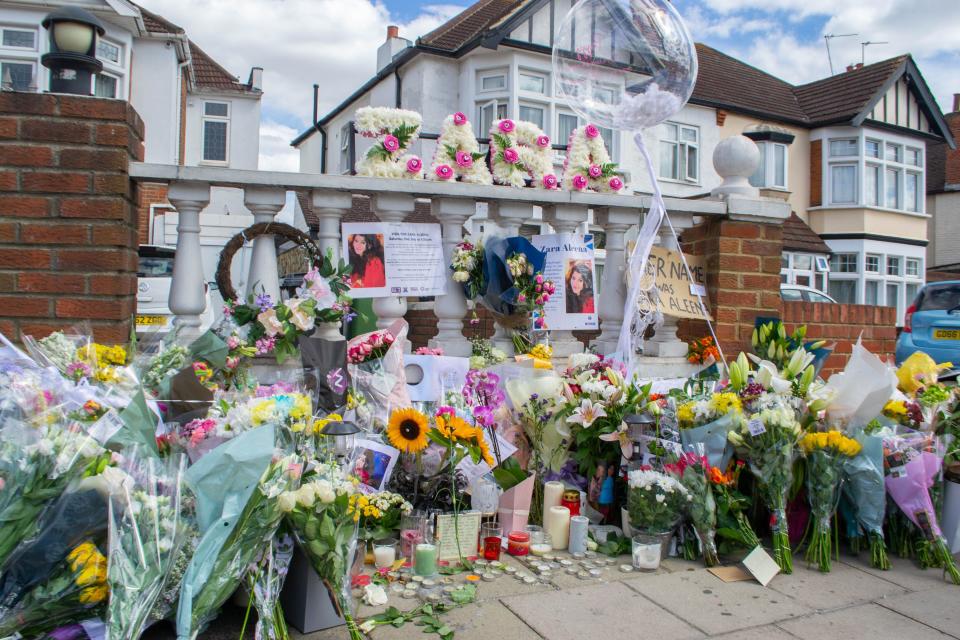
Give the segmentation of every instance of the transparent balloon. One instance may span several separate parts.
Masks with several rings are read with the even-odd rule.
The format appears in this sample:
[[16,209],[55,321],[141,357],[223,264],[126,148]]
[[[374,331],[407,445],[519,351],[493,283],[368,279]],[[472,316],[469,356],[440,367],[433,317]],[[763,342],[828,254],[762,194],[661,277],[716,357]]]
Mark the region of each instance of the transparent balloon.
[[562,21],[553,49],[553,68],[559,95],[568,101],[571,108],[592,124],[618,130],[634,130],[650,127],[666,120],[680,111],[693,91],[697,73],[697,58],[694,44],[680,16],[668,0],[579,0]]

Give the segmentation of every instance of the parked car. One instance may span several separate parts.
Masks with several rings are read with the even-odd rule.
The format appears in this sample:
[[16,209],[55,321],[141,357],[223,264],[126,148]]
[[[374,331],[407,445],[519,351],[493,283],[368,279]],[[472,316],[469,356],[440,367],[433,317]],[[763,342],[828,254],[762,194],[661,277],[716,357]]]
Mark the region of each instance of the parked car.
[[921,288],[916,297],[905,312],[904,325],[896,346],[896,363],[900,364],[914,352],[919,351],[925,352],[937,363],[953,362],[955,369],[960,368],[960,280],[929,283]]
[[784,301],[803,301],[827,303],[836,303],[836,300],[821,291],[805,285],[787,284],[781,284],[780,288],[781,298]]
[[[141,245],[139,249],[138,274],[137,309],[135,320],[138,336],[150,334],[164,334],[172,328],[173,315],[169,308],[169,298],[175,253],[175,248],[155,245]],[[209,287],[206,287],[206,307],[201,317],[201,330],[204,331],[212,325],[214,317],[213,305],[211,303]]]

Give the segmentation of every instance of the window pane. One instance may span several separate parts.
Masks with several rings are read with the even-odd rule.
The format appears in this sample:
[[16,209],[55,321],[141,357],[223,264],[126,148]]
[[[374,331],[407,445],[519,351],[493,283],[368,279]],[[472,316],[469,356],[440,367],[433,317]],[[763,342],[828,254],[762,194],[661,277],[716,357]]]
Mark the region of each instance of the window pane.
[[493,119],[494,105],[484,105],[479,107],[479,116],[478,120],[479,124],[479,128],[478,137],[483,138],[488,137],[490,129],[492,125]]
[[29,48],[31,49],[35,48],[35,32],[31,31],[9,30],[4,28],[3,32],[2,43],[5,47]]
[[226,161],[227,131],[227,123],[222,121],[204,121],[204,128],[203,153],[203,159],[209,161]]
[[696,143],[698,137],[696,129],[690,128],[681,128],[681,139],[686,142]]
[[594,99],[605,104],[615,104],[615,93],[613,89],[596,87],[593,92]]
[[101,74],[96,75],[95,94],[97,97],[108,98],[117,98],[117,79],[113,77]]
[[120,55],[120,51],[119,47],[103,40],[98,40],[96,56],[101,59],[117,63],[119,62]]
[[790,254],[786,253],[782,253],[781,256],[781,269],[785,269],[789,268],[789,258]]
[[788,301],[798,301],[802,300],[802,296],[800,290],[788,288],[781,289],[781,300]]
[[600,130],[601,136],[611,157],[612,157],[614,153],[613,136],[613,130],[605,128],[599,128]]
[[918,198],[919,190],[919,174],[907,172],[905,176],[905,210],[915,212],[919,210],[919,202]]
[[808,254],[794,254],[794,269],[803,270],[812,270],[812,256]]
[[698,148],[696,147],[685,145],[686,151],[686,179],[693,181],[698,181]]
[[833,254],[831,257],[830,266],[832,272],[841,273],[858,273],[857,262],[858,254],[852,253],[843,253],[841,254]]
[[520,120],[531,122],[535,124],[542,129],[544,128],[544,111],[542,108],[525,106],[520,105],[519,112]]
[[557,143],[565,145],[568,144],[570,136],[577,127],[578,123],[578,118],[575,116],[567,114],[559,114],[558,119],[558,124]]
[[907,304],[912,304],[916,298],[918,290],[921,285],[913,283],[915,284],[907,284],[905,289],[906,301]]
[[886,159],[889,161],[902,162],[902,146],[888,143],[886,145]]
[[774,145],[774,178],[773,185],[779,187],[786,187],[786,147],[782,145]]
[[886,295],[885,306],[895,308],[898,306],[899,290],[899,284],[895,283],[886,283]]
[[677,179],[678,147],[676,143],[660,141],[660,156],[659,163],[660,177],[671,179]]
[[506,117],[507,106],[506,103],[497,103],[497,118],[502,119]]
[[839,303],[857,303],[857,280],[839,280],[831,279],[829,283],[829,295]]
[[945,311],[953,308],[960,304],[960,285],[954,284],[934,284],[927,287],[924,294],[923,298],[918,306],[918,311],[940,310]]
[[760,152],[760,161],[756,170],[749,180],[750,184],[755,187],[761,188],[766,186],[765,176],[766,156],[767,144],[762,142],[757,145]]
[[834,157],[853,156],[857,155],[857,139],[841,139],[839,140],[831,140],[829,147],[829,156]]
[[881,142],[874,140],[869,140],[869,139],[865,141],[865,155],[869,157],[880,158],[880,148]]
[[205,115],[219,117],[228,117],[228,103],[211,102],[205,102]]
[[482,78],[481,85],[482,90],[493,90],[505,88],[506,84],[505,75],[495,75],[493,76],[487,76]]
[[852,165],[836,165],[831,167],[832,185],[832,203],[851,204],[856,203],[856,167]]
[[875,273],[879,272],[879,263],[880,257],[876,255],[867,255],[865,259],[865,271]]
[[875,280],[867,280],[865,283],[865,295],[864,304],[871,305],[877,305],[879,298],[879,282]]
[[920,276],[920,262],[918,259],[908,258],[905,263],[906,267],[906,275],[911,276]]
[[668,140],[677,140],[677,132],[678,126],[671,124],[663,124],[663,139]]
[[906,154],[905,163],[915,166],[922,166],[922,155],[920,149],[906,147]]
[[532,75],[521,73],[519,76],[519,90],[543,94],[545,92],[545,78],[541,76]]
[[899,208],[900,204],[900,186],[899,182],[900,174],[899,170],[887,168],[885,172],[885,206],[889,208]]
[[0,66],[0,78],[3,90],[26,91],[30,91],[34,89],[33,82],[33,64],[4,62]]
[[900,275],[900,258],[893,256],[888,256],[887,261],[887,274],[890,275],[896,276]]
[[877,206],[879,203],[879,185],[880,167],[868,164],[865,168],[864,183],[864,201],[865,205],[870,205]]

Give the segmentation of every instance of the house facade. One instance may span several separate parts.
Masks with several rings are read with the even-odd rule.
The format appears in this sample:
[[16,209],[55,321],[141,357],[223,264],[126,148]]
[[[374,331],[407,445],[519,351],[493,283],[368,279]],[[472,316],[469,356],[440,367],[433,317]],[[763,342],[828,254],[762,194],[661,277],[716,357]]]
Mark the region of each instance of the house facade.
[[[960,152],[943,143],[931,145],[928,151],[929,174],[926,199],[927,211],[931,216],[928,221],[928,235],[930,242],[927,248],[927,271],[939,279],[960,279]],[[955,137],[960,137],[960,94],[954,94],[952,111],[945,118]]]
[[[942,144],[952,149],[955,141],[912,58],[907,55],[866,66],[849,67],[846,72],[804,85],[794,86],[707,46],[698,43],[699,76],[689,103],[670,121],[642,132],[663,194],[671,197],[702,197],[722,182],[710,162],[716,145],[726,137],[744,134],[759,146],[762,162],[751,181],[765,196],[788,201],[795,214],[782,257],[782,282],[815,287],[844,302],[897,307],[899,318],[924,279],[928,239],[926,201],[927,144]],[[378,73],[291,143],[299,149],[303,173],[350,173],[370,143],[352,132],[355,110],[365,106],[403,107],[423,114],[423,133],[438,133],[444,116],[459,110],[469,115],[478,138],[486,138],[491,121],[504,117],[533,121],[560,145],[582,121],[555,93],[550,54],[562,19],[570,9],[571,0],[481,0],[416,42],[402,39],[393,27],[378,52]],[[601,131],[614,160],[619,163],[629,192],[648,193],[653,189],[630,132]],[[617,85],[612,79],[607,100],[619,100],[627,80],[625,72]],[[435,142],[421,139],[411,151],[432,158]],[[555,163],[560,171],[563,151],[559,151]]]

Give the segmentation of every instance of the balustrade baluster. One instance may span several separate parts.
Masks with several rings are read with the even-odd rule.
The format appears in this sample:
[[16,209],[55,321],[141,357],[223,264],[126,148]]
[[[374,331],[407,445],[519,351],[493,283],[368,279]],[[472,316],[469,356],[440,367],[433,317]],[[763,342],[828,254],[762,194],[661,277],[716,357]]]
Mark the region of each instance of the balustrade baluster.
[[177,245],[168,301],[169,308],[175,317],[175,321],[184,337],[196,337],[200,334],[201,316],[206,307],[205,287],[200,238],[200,212],[210,201],[210,186],[206,183],[182,183],[174,182],[169,188],[168,199],[178,212]]

